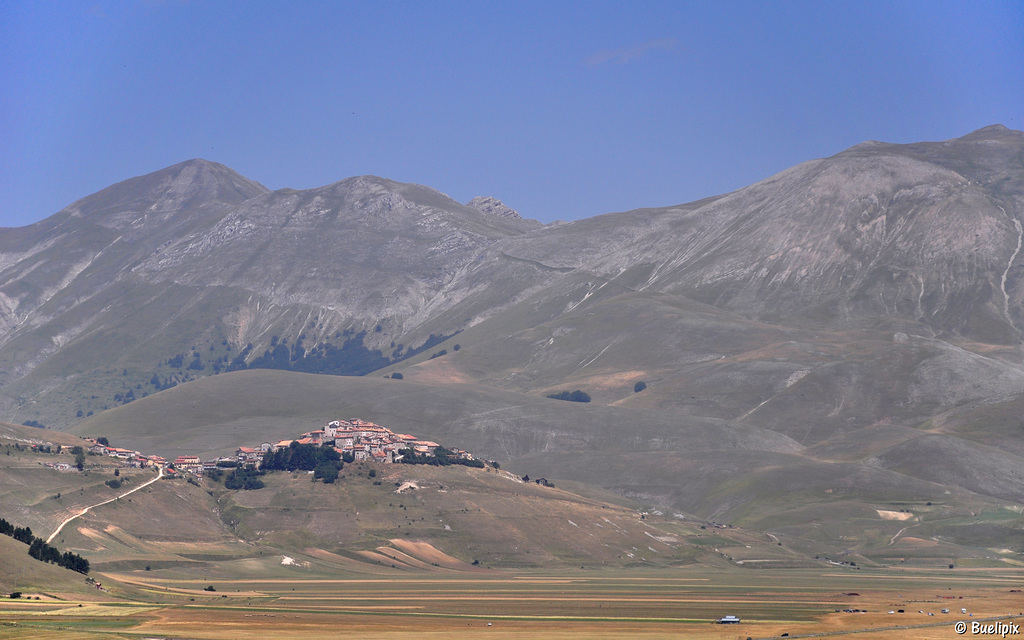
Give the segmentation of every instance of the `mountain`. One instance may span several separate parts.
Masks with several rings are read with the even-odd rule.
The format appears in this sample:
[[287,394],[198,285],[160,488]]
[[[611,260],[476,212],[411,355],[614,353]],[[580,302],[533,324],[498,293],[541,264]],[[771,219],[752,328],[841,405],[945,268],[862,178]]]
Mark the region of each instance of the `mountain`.
[[[430,316],[430,306],[437,291],[454,278],[490,243],[541,225],[533,221],[503,218],[464,206],[432,189],[365,176],[306,191],[283,190],[272,192],[214,163],[195,160],[116,185],[78,202],[46,220],[26,228],[0,230],[0,359],[2,403],[12,412],[29,405],[35,411],[23,417],[61,426],[73,421],[77,412],[95,411],[147,393],[191,377],[219,371],[249,343],[259,351],[276,346],[278,334],[295,343],[302,334],[310,346],[334,344],[372,363],[387,362],[375,349],[397,350],[394,341],[418,329]],[[179,354],[195,367],[160,371],[159,365]],[[45,399],[64,396],[64,408]],[[125,374],[113,382],[109,373]]]
[[[1024,506],[1024,456],[1017,410],[1024,404],[1022,243],[1024,236],[1024,133],[995,125],[949,141],[908,144],[864,143],[831,157],[809,161],[741,190],[687,204],[606,214],[555,226],[522,219],[494,198],[476,198],[465,206],[430,188],[364,176],[309,190],[267,190],[218,165],[197,160],[116,185],[28,228],[0,230],[1,398],[6,415],[150,446],[229,448],[234,440],[334,417],[334,411],[387,423],[468,449],[520,471],[593,484],[667,508],[813,538],[823,518],[868,518],[913,504],[934,536],[966,539],[962,514]],[[588,393],[590,404],[564,402],[546,397],[575,389]],[[293,372],[361,374],[366,379],[307,377]],[[246,368],[289,369],[292,374],[237,371]],[[888,547],[885,536],[863,544]]]
[[521,219],[521,215],[517,211],[513,210],[496,198],[480,196],[472,199],[466,203],[468,207],[505,218],[517,219]]

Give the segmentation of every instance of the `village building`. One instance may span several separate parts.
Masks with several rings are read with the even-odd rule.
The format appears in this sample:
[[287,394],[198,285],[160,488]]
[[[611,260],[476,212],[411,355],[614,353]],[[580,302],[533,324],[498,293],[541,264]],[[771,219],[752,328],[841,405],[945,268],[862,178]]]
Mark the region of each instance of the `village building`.
[[[275,443],[263,442],[258,447],[238,446],[234,458],[218,458],[202,462],[198,456],[178,456],[174,461],[174,466],[179,472],[189,472],[201,475],[224,465],[219,463],[234,462],[240,465],[260,467],[266,454],[274,453],[294,445],[331,446],[343,456],[359,461],[368,460],[388,464],[401,461],[405,452],[412,451],[421,456],[434,456],[441,445],[432,441],[419,439],[412,435],[393,432],[386,427],[359,419],[330,421],[321,429],[305,433],[297,440],[281,440]],[[95,444],[90,451],[129,460],[132,465],[144,466],[149,465],[165,467],[168,461],[160,456],[143,456],[138,452]],[[472,453],[459,449],[450,449],[451,454],[461,459],[474,460]]]
[[415,452],[420,455],[424,455],[433,456],[436,450],[440,445],[432,441],[418,440],[413,443]]
[[237,462],[242,465],[252,464],[258,467],[262,461],[264,452],[260,449],[241,446],[236,451]]
[[139,452],[127,449],[112,447],[107,447],[107,455],[111,457],[116,457],[122,460],[130,460],[139,455]]
[[202,462],[198,456],[191,456],[183,455],[176,458],[173,463],[175,468],[180,471],[184,471],[196,474],[201,474],[202,470]]

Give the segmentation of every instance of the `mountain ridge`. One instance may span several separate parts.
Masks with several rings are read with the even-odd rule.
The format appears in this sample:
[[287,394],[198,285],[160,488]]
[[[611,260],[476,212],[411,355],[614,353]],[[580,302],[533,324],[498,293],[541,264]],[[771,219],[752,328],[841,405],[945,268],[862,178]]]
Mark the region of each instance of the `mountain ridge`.
[[[328,385],[311,403],[334,401],[365,408],[364,417],[386,423],[396,401],[417,431],[547,478],[584,481],[667,506],[767,526],[781,498],[770,486],[797,486],[818,507],[784,510],[792,525],[811,536],[810,522],[838,505],[823,491],[858,483],[908,500],[954,492],[959,503],[1017,504],[1024,498],[1014,409],[1024,403],[1024,257],[1024,133],[989,127],[953,140],[907,144],[863,143],[831,157],[808,161],[743,189],[686,204],[615,212],[555,226],[504,216],[458,203],[435,189],[361,175],[313,189],[269,191],[212,163],[194,161],[79,202],[82,211],[100,211],[106,226],[64,213],[45,228],[65,228],[34,243],[0,230],[0,408],[9,418],[65,428],[114,429],[127,442],[146,420],[125,418],[169,401],[207,406],[193,395],[263,381],[299,397]],[[203,428],[243,429],[247,419],[220,421],[211,410],[194,416],[192,427],[166,426],[163,436],[203,440]],[[243,371],[209,381],[205,378],[249,367],[367,374],[360,379],[272,378]],[[585,406],[547,398],[581,389],[593,400]],[[992,474],[970,469],[1003,442]],[[163,235],[152,225],[157,213],[175,224]],[[253,418],[253,429],[276,426]]]

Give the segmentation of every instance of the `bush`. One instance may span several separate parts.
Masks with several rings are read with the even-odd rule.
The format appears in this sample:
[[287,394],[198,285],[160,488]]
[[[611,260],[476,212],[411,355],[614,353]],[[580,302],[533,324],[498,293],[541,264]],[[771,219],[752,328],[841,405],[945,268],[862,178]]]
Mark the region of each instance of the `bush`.
[[576,390],[571,392],[565,391],[553,394],[550,394],[546,397],[550,398],[567,401],[587,403],[591,401],[591,397],[586,393],[580,390]]
[[18,591],[14,591],[9,594],[9,598],[12,599],[20,599],[22,596],[22,592]]
[[264,473],[260,471],[238,468],[226,476],[224,483],[225,488],[232,490],[257,490],[266,486],[258,477]]
[[323,461],[314,468],[314,479],[322,480],[326,484],[332,484],[338,479],[339,473],[338,463],[333,461]]
[[391,379],[401,380],[404,378],[403,374],[402,374],[398,372],[393,372],[391,375]]
[[109,487],[113,489],[117,489],[121,488],[122,484],[120,480],[115,478],[115,479],[106,480],[105,484]]
[[634,393],[638,393],[646,389],[647,387],[646,383],[643,381],[638,381],[634,386]]

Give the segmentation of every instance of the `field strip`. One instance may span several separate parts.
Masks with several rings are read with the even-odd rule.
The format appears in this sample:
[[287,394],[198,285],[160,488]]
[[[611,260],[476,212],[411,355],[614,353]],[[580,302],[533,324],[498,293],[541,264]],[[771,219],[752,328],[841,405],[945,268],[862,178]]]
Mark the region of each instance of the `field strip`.
[[[631,596],[587,596],[581,597],[577,594],[541,596],[529,596],[477,595],[467,592],[458,592],[447,595],[421,595],[411,594],[407,596],[380,595],[340,596],[316,596],[317,600],[348,601],[383,600],[387,601],[406,600],[431,601],[499,601],[546,602],[559,601],[584,602],[643,603],[736,604],[801,605],[832,605],[819,599],[796,600],[727,599],[710,597],[704,598],[653,597]],[[278,596],[275,601],[309,600],[309,596],[289,596]]]
[[[519,615],[467,613],[417,612],[393,611],[380,614],[386,616],[421,618],[487,620],[532,621],[601,622],[666,623],[674,624],[685,623],[695,623],[706,624],[710,622],[707,618],[622,617],[610,616],[530,615]],[[366,615],[366,611],[279,608],[273,607],[246,607],[199,605],[182,605],[183,609],[200,610],[227,611],[257,613],[334,615],[348,616],[355,615]]]
[[56,616],[93,617],[129,616],[164,609],[168,606],[159,604],[135,605],[86,604],[82,606],[69,606],[63,602],[59,607],[42,610],[29,610],[25,609],[4,611],[6,615],[30,616],[35,617]]
[[[250,584],[257,583],[261,585],[280,584],[288,585],[303,584],[340,584],[423,585],[450,584],[480,585],[497,584],[524,586],[532,583],[544,585],[564,584],[571,585],[597,585],[611,580],[586,578],[560,580],[556,579],[548,580],[543,578],[534,580],[529,578],[513,582],[506,578],[498,579],[450,579],[446,575],[433,579],[407,579],[403,578],[363,579],[307,579],[279,578],[220,579],[208,580],[220,584]],[[110,579],[133,582],[155,586],[164,584],[205,582],[201,579],[166,579],[158,581],[141,582],[127,576],[127,574],[112,572],[98,572]],[[673,579],[651,579],[651,581],[666,584],[693,582],[705,582],[709,579]]]
[[631,583],[642,582],[677,583],[704,582],[710,582],[712,578],[689,578],[667,577],[616,577],[612,576],[602,577],[595,577],[583,576],[576,578],[548,578],[541,576],[537,577],[527,576],[513,576],[513,579],[518,580],[557,583],[569,583],[585,581],[589,583],[612,582],[627,582]]
[[[943,627],[953,627],[959,620],[949,620],[947,621],[913,625],[900,625],[884,627],[873,627],[832,631],[815,632],[804,634],[789,634],[789,638],[814,638],[875,632],[879,633],[917,629]],[[973,619],[980,623],[987,623],[1014,619],[1022,617],[1018,615],[1003,616]],[[779,636],[769,636],[765,638],[757,638],[752,640],[771,640]],[[952,638],[958,636],[951,633]]]
[[[886,579],[897,580],[908,580],[931,581],[935,580],[959,582],[995,583],[1015,585],[1020,583],[1024,576],[997,576],[975,577],[967,577],[962,575],[954,576],[920,575],[918,576],[887,576]],[[822,574],[826,577],[834,577],[855,580],[861,579],[866,580],[870,580],[872,576],[868,575],[863,576],[852,576],[848,574]]]

